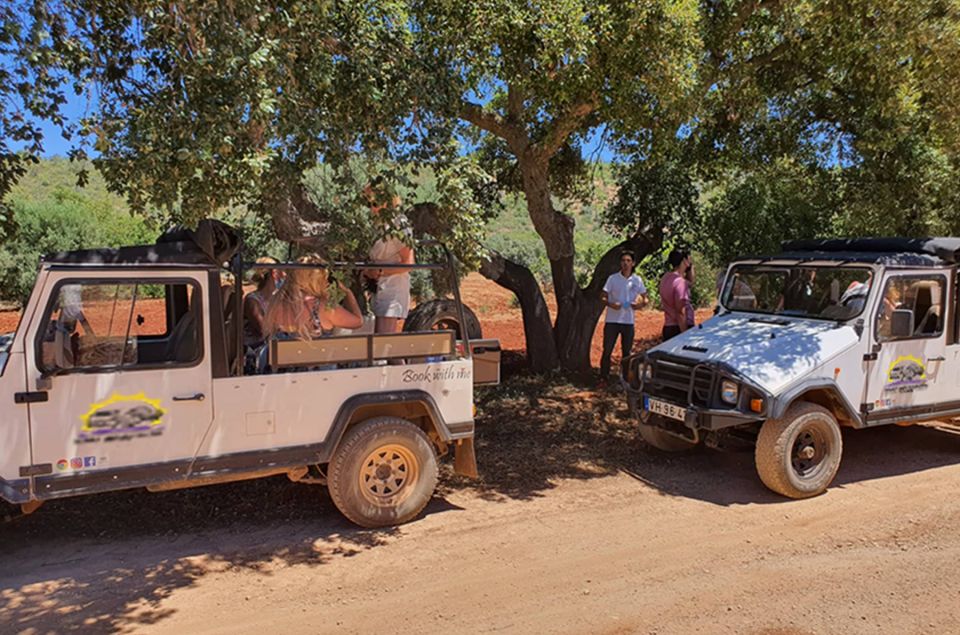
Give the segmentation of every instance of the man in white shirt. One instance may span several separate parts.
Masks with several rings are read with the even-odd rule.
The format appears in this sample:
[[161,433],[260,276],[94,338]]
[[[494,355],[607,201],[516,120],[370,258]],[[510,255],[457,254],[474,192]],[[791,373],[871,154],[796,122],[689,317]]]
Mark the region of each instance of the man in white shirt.
[[648,296],[646,288],[641,278],[633,272],[635,266],[633,253],[625,250],[620,257],[620,271],[609,276],[604,286],[601,298],[607,308],[603,336],[603,351],[600,370],[600,381],[603,386],[609,377],[612,351],[619,337],[621,341],[622,360],[626,360],[631,351],[634,337],[635,312],[647,304]]

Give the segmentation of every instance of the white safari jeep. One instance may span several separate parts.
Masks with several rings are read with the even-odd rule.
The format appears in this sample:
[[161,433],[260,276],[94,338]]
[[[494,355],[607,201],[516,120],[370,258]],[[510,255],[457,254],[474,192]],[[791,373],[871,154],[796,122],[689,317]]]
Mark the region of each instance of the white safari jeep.
[[[184,231],[163,237],[156,245],[63,253],[45,258],[16,333],[5,337],[0,362],[0,497],[28,514],[46,500],[134,487],[157,491],[284,474],[294,481],[327,484],[336,505],[355,524],[371,527],[405,522],[419,514],[431,497],[438,479],[437,456],[454,450],[456,472],[475,476],[473,390],[476,381],[496,382],[499,376],[499,348],[496,342],[457,342],[453,330],[387,335],[347,335],[307,341],[274,341],[269,352],[270,373],[245,374],[240,281],[243,267],[237,236],[225,226],[207,221],[196,232]],[[236,286],[220,286],[221,263],[230,262],[236,276]],[[424,268],[451,268],[451,263],[414,266]],[[308,267],[284,262],[276,268]]]
[[632,412],[639,416],[641,434],[648,443],[666,452],[687,449],[702,441],[714,447],[741,441],[755,444],[755,465],[761,479],[771,490],[795,499],[821,494],[834,479],[840,463],[842,446],[840,426],[859,428],[960,416],[960,335],[957,290],[960,238],[934,239],[862,239],[791,242],[783,245],[784,253],[770,257],[742,259],[728,268],[716,317],[629,360],[626,388]]

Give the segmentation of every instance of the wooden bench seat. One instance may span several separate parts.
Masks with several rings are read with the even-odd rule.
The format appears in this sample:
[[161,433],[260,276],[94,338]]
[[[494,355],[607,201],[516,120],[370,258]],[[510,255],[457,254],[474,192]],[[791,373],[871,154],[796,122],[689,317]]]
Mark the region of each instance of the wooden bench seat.
[[451,330],[388,334],[335,336],[310,340],[274,340],[270,342],[269,362],[272,369],[298,368],[360,362],[371,363],[376,360],[411,359],[433,357],[449,357],[456,354],[455,332]]

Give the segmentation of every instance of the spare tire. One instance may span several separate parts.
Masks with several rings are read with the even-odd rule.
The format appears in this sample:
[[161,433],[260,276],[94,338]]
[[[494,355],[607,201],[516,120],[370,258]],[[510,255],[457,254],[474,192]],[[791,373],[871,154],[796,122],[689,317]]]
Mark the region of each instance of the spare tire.
[[[462,333],[456,301],[448,299],[434,299],[418,305],[412,309],[404,322],[403,330],[407,332],[433,330],[455,330],[458,339],[462,339]],[[475,314],[468,306],[464,305],[463,309],[467,326],[466,330],[470,339],[482,339],[482,331],[479,321]]]

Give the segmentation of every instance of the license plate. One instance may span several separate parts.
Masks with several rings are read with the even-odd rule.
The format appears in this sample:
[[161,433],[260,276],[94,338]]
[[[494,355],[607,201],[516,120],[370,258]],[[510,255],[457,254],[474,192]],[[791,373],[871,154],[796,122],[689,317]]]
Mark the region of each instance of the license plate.
[[680,421],[685,421],[687,409],[674,404],[648,397],[644,397],[644,408],[648,411],[669,418]]

